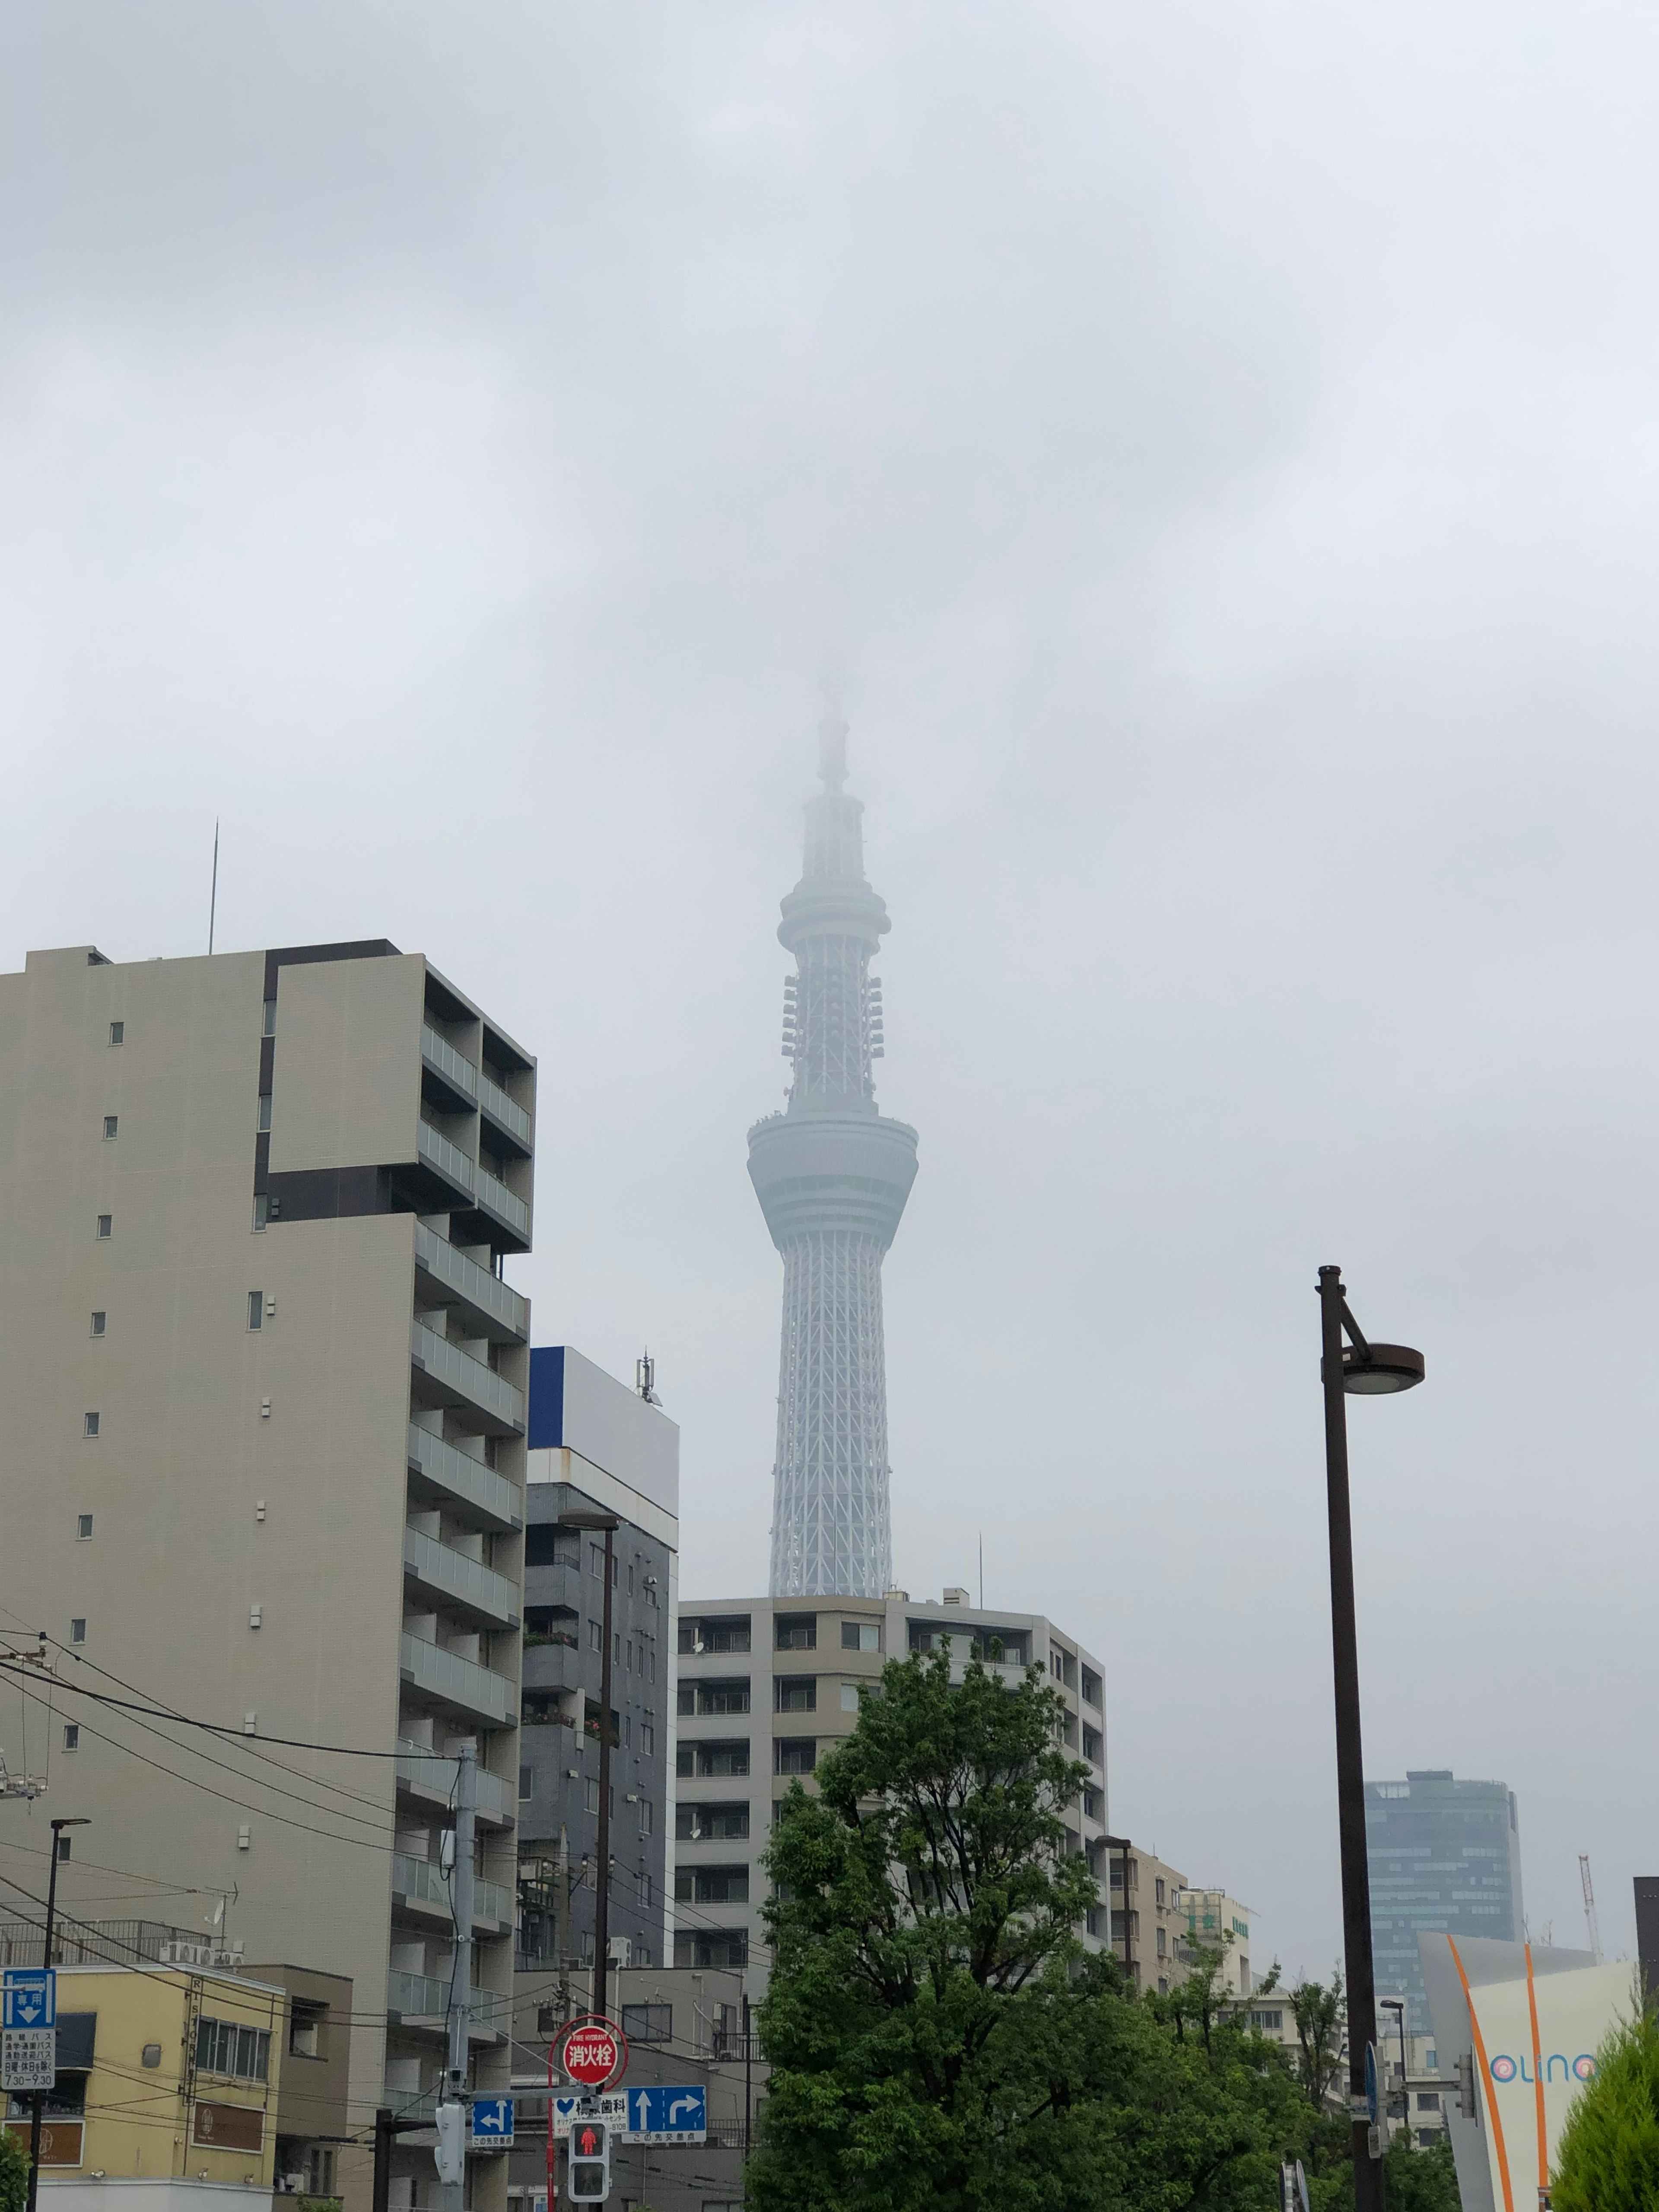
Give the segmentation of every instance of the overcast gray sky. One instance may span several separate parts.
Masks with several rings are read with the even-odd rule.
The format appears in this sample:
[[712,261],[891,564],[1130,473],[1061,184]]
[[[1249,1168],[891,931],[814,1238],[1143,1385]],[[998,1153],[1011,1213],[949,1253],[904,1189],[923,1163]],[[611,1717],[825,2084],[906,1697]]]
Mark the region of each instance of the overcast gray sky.
[[1325,1970],[1340,1948],[1314,1271],[1340,1260],[1363,1325],[1425,1348],[1427,1387],[1352,1416],[1369,1772],[1440,1764],[1516,1787],[1533,1934],[1582,1940],[1576,1854],[1591,1851],[1612,1948],[1632,1943],[1630,1875],[1659,1869],[1655,1678],[1655,875],[1657,15],[1631,0],[1407,0],[1388,10],[1291,0],[573,6],[564,0],[15,0],[0,33],[0,526],[6,811],[0,958],[88,938],[120,959],[204,949],[212,821],[222,815],[222,946],[382,933],[431,956],[541,1055],[537,1328],[625,1374],[647,1339],[684,1437],[686,1592],[764,1587],[780,1272],[744,1172],[745,1127],[781,1101],[776,902],[794,878],[822,680],[842,684],[872,877],[892,910],[882,1104],[921,1129],[921,1173],[886,1273],[897,1565],[915,1595],[972,1579],[982,1529],[989,1602],[1048,1610],[1108,1659],[1114,1824],[1256,1909],[1255,1961]]

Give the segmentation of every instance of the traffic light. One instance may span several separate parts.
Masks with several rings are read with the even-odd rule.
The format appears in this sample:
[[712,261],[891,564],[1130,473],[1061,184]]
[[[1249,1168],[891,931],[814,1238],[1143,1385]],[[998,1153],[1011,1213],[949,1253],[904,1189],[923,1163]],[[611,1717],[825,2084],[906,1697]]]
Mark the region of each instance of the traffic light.
[[1470,2052],[1455,2060],[1455,2074],[1458,2086],[1458,2106],[1461,2116],[1469,2119],[1479,2119],[1474,2055]]
[[577,2117],[572,2118],[569,2137],[568,2197],[572,2203],[599,2203],[608,2197],[611,2129],[605,2122]]
[[443,2101],[437,2106],[434,2116],[438,2139],[434,2150],[434,2158],[441,2183],[451,2185],[465,2181],[466,2107],[459,2101]]

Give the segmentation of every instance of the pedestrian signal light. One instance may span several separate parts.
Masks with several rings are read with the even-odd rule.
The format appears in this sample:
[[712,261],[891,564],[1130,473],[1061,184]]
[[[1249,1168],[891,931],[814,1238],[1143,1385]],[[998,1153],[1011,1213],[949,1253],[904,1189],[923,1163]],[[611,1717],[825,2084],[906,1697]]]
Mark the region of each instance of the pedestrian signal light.
[[571,2203],[598,2203],[605,2201],[609,2192],[610,2127],[605,2122],[577,2117],[570,2123],[568,2196]]

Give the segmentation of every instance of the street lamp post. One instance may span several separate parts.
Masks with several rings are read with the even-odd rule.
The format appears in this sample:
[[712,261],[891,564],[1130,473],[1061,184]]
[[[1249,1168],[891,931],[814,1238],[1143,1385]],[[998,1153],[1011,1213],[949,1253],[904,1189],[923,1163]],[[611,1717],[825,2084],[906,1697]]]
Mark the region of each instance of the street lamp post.
[[1368,2114],[1364,2112],[1366,2053],[1376,2042],[1376,2004],[1370,1919],[1345,1395],[1394,1394],[1420,1383],[1425,1370],[1421,1354],[1406,1346],[1368,1343],[1348,1309],[1339,1267],[1319,1268],[1322,1353],[1322,1362],[1327,1472],[1340,1837],[1347,2000],[1349,2083],[1356,2212],[1383,2212],[1384,2193],[1381,2164],[1371,2156]]
[[596,1511],[568,1511],[560,1516],[558,1526],[604,1534],[599,1804],[595,1894],[595,1948],[592,2010],[604,2017],[607,2009],[612,1668],[614,1535],[622,1524],[619,1516]]
[[[88,1819],[60,1817],[51,1820],[52,1844],[43,1945],[43,1967],[52,1968],[61,1832],[65,1829],[90,1824]],[[31,2100],[30,2160],[27,2187],[27,2212],[37,2212],[41,2130],[46,2094],[36,2091]]]

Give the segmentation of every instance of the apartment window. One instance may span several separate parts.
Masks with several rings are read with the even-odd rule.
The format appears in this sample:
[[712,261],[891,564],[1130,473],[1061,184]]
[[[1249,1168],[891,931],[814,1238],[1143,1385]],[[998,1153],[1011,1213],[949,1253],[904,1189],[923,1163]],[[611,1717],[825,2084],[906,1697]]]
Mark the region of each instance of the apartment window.
[[94,1527],[94,1516],[88,1512],[77,1516],[77,1540],[84,1541],[92,1539]]
[[83,1434],[89,1438],[95,1438],[100,1435],[100,1416],[97,1411],[88,1411],[83,1414]]
[[588,1639],[590,1650],[603,1652],[603,1632],[601,1623],[590,1620],[588,1623]]
[[676,1930],[674,1948],[674,1966],[678,1968],[738,1970],[748,1964],[748,1937],[745,1929],[714,1931]]
[[586,1808],[588,1813],[598,1814],[600,1803],[599,1786],[596,1778],[589,1778],[586,1784]]
[[71,1857],[72,1838],[65,1834],[59,1834],[57,1838],[56,1856],[59,1862],[68,1861]]
[[880,1632],[878,1622],[866,1620],[844,1620],[842,1624],[841,1638],[842,1650],[876,1653],[879,1650]]
[[631,1597],[635,1593],[635,1571],[634,1565],[630,1561],[627,1570],[627,1591]]
[[814,1677],[780,1678],[775,1685],[775,1710],[781,1712],[800,1712],[815,1711],[817,1708],[817,1682]]
[[624,1749],[632,1750],[632,1731],[631,1715],[624,1712],[622,1717],[622,1743]]
[[622,1662],[622,1639],[620,1631],[613,1631],[612,1661],[614,1666],[620,1666]]
[[1156,1955],[1161,1959],[1167,1955],[1167,1938],[1165,1928],[1160,1926],[1156,1929],[1155,1942]]
[[268,2079],[270,2032],[241,2023],[203,2017],[198,2022],[196,2063],[198,2069],[235,2079],[264,2081]]
[[859,1686],[853,1682],[842,1682],[840,1686],[840,1697],[841,1709],[843,1712],[856,1713],[859,1710]]
[[817,1763],[816,1739],[781,1738],[775,1742],[775,1771],[781,1775],[811,1775]]
[[271,1112],[272,1098],[270,1093],[266,1092],[258,1094],[257,1127],[259,1133],[268,1133],[271,1127]]
[[631,1637],[626,1639],[624,1645],[624,1663],[626,1670],[629,1672],[635,1671],[635,1644]]
[[621,2021],[623,2033],[630,2044],[666,2043],[672,2039],[672,2007],[668,2002],[624,2005],[622,2010]]
[[103,1310],[94,1310],[90,1316],[90,1335],[94,1338],[100,1338],[105,1335],[106,1328],[106,1313]]
[[732,1679],[696,1683],[681,1682],[678,1691],[678,1711],[682,1715],[717,1715],[749,1712],[750,1709],[750,1685],[749,1678]]
[[750,1771],[750,1746],[747,1740],[732,1740],[677,1745],[677,1773],[680,1776],[746,1776]]
[[1099,1710],[1102,1704],[1102,1683],[1100,1674],[1085,1666],[1081,1673],[1081,1693],[1085,1702]]
[[327,2018],[326,2004],[296,1998],[292,2002],[288,2044],[290,2055],[313,2059],[321,2057],[321,2034]]
[[107,1240],[112,1236],[112,1215],[106,1213],[98,1215],[96,1224],[96,1236],[99,1240]]
[[67,1752],[75,1752],[78,1747],[80,1728],[78,1723],[70,1723],[64,1724],[63,1735],[63,1749]]
[[677,1902],[706,1904],[748,1903],[750,1893],[750,1870],[746,1865],[675,1869],[675,1897]]
[[653,1801],[645,1797],[640,1797],[637,1808],[637,1823],[639,1834],[647,1837],[653,1833],[654,1824],[654,1811]]
[[775,1623],[775,1648],[781,1650],[811,1650],[817,1646],[817,1617],[813,1615],[779,1616]]
[[684,1656],[750,1652],[751,1646],[751,1618],[746,1615],[681,1619],[678,1626],[678,1651]]
[[525,1565],[554,1565],[580,1568],[580,1538],[574,1532],[562,1529],[550,1523],[535,1523],[525,1531]]
[[1161,1908],[1166,1905],[1166,1885],[1164,1878],[1158,1877],[1154,1881],[1155,1901],[1158,1906]]
[[112,1047],[123,1045],[125,1041],[125,1022],[120,1020],[111,1021],[109,1027],[109,1044]]
[[264,1002],[263,1013],[263,1036],[274,1037],[276,1029],[276,1000],[273,998]]
[[679,1804],[676,1809],[676,1840],[680,1841],[731,1840],[746,1839],[750,1834],[750,1808],[747,1802]]
[[252,1291],[248,1293],[247,1306],[247,1328],[251,1332],[262,1330],[264,1314],[264,1296],[261,1291]]
[[519,1771],[518,1796],[520,1802],[529,1801],[534,1795],[534,1768],[528,1765],[520,1765]]
[[267,1194],[260,1194],[255,1196],[253,1212],[253,1228],[256,1234],[266,1229],[270,1217],[270,1201]]
[[590,1544],[590,1571],[596,1578],[604,1579],[604,1547],[597,1544]]
[[104,1138],[106,1141],[115,1140],[118,1135],[118,1116],[107,1114],[104,1118]]
[[640,1749],[642,1756],[649,1757],[654,1755],[654,1725],[642,1721],[640,1730]]

